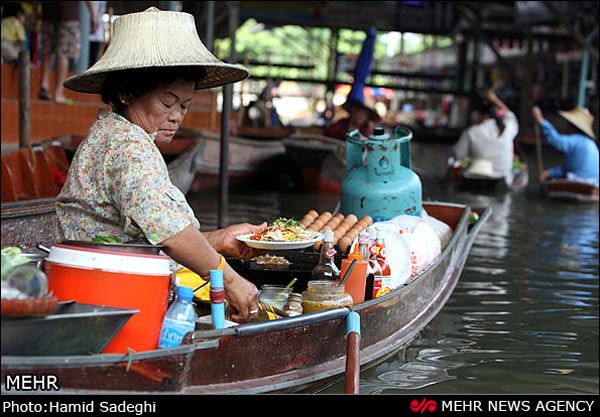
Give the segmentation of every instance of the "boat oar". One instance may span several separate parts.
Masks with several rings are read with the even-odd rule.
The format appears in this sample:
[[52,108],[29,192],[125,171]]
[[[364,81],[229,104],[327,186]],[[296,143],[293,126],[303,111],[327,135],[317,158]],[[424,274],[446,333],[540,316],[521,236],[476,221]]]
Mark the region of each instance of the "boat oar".
[[346,320],[347,324],[347,348],[346,359],[345,378],[344,393],[353,394],[358,394],[360,386],[360,342],[361,338],[360,331],[360,317],[358,313],[352,310],[348,315]]
[[543,166],[542,145],[541,136],[539,124],[536,121],[535,125],[536,145],[537,162],[538,168],[538,181],[543,170]]

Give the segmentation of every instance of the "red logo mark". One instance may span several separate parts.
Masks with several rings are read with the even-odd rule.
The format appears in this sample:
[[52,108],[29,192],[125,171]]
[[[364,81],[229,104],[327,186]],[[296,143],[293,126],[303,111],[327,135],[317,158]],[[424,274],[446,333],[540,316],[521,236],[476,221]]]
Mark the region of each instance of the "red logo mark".
[[432,400],[428,400],[424,397],[420,402],[416,399],[411,401],[410,406],[411,410],[416,413],[417,412],[421,412],[419,413],[423,414],[427,411],[429,412],[433,412],[437,409],[437,405],[436,401]]

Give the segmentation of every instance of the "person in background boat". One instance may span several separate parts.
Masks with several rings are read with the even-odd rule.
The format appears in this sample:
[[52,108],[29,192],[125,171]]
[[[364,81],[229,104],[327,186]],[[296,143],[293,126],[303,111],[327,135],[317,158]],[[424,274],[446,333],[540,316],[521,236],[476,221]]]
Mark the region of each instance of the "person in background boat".
[[111,236],[126,242],[143,241],[164,246],[163,251],[175,261],[201,277],[208,277],[210,270],[223,269],[225,290],[233,320],[247,320],[258,316],[258,292],[256,286],[245,279],[228,265],[222,254],[244,259],[255,257],[255,251],[236,239],[238,235],[262,231],[267,225],[238,224],[214,231],[201,232],[199,222],[184,195],[171,181],[165,162],[155,143],[172,141],[191,104],[196,90],[234,83],[248,77],[248,72],[244,67],[224,63],[210,53],[199,38],[192,15],[180,12],[164,11],[152,7],[143,12],[124,15],[115,20],[112,40],[104,54],[92,68],[65,80],[65,88],[75,91],[100,95],[112,110],[100,110],[86,137],[77,150],[56,203],[60,236],[64,239],[91,240],[98,236]]
[[357,129],[365,138],[373,133],[373,129],[375,125],[381,122],[381,118],[378,112],[374,109],[366,105],[364,101],[350,99],[344,103],[343,108],[348,112],[348,116],[337,121],[325,128],[324,135],[342,140],[346,140],[347,133]]
[[506,184],[511,186],[513,178],[514,140],[519,131],[519,124],[515,115],[496,94],[493,89],[487,89],[484,93],[482,98],[477,99],[474,104],[474,124],[463,131],[456,144],[452,147],[451,152],[453,158],[459,162],[467,158],[472,160],[479,159],[491,161],[495,175],[504,177]]
[[[44,1],[42,5],[42,36],[41,40],[43,53],[42,58],[42,76],[38,98],[45,100],[53,100],[57,103],[64,104],[72,104],[72,100],[64,96],[63,83],[68,75],[70,59],[77,60],[79,56],[81,44],[81,32],[79,18],[79,1],[56,1],[50,2]],[[90,12],[91,31],[95,31],[97,22],[94,8],[91,1],[84,1]],[[50,91],[50,84],[54,58],[55,81],[54,96]]]
[[565,165],[555,166],[540,172],[539,177],[540,183],[549,179],[562,178],[589,183],[599,187],[599,150],[592,127],[594,118],[587,108],[577,107],[569,111],[558,111],[560,116],[569,122],[563,133],[558,132],[554,126],[545,118],[539,106],[533,106],[532,115],[535,121],[540,126],[542,134],[553,147],[565,155]]
[[25,14],[23,9],[18,2],[6,2],[2,7],[1,34],[1,53],[2,63],[16,65],[18,61],[19,52],[23,50],[26,35],[24,23],[25,21]]
[[244,115],[242,125],[247,126],[276,128],[284,126],[274,103],[274,99],[279,96],[278,89],[281,83],[281,79],[277,79],[273,80],[269,79],[266,86],[261,93],[256,101],[252,101],[244,110]]

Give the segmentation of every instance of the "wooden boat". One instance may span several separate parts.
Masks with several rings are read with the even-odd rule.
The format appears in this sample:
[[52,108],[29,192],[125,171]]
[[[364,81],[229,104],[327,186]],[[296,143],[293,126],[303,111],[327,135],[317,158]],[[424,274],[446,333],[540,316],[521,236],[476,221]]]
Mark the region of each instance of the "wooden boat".
[[466,173],[462,165],[455,163],[454,159],[450,158],[448,162],[448,168],[446,174],[446,180],[450,181],[458,189],[462,191],[467,191],[478,194],[500,194],[512,191],[513,192],[519,191],[525,189],[529,183],[529,169],[527,163],[521,162],[518,167],[513,169],[513,180],[511,184],[507,185],[503,177],[493,176],[489,176],[481,174],[470,174]]
[[541,185],[541,193],[547,198],[565,200],[587,202],[599,202],[599,188],[591,184],[563,179],[553,179],[545,181]]
[[295,133],[282,140],[287,155],[291,165],[292,180],[297,188],[309,192],[323,192],[340,193],[341,181],[346,172],[345,154],[346,150],[346,142],[320,134],[308,133]]
[[360,369],[377,364],[411,341],[441,310],[458,282],[471,247],[482,225],[490,215],[490,209],[478,210],[480,217],[474,225],[469,225],[470,207],[451,203],[425,203],[424,207],[428,214],[448,224],[453,230],[452,237],[436,260],[415,278],[384,296],[355,305],[351,308],[341,307],[269,321],[244,324],[223,329],[197,330],[189,333],[181,347],[123,354],[104,354],[68,356],[1,356],[2,392],[9,392],[5,384],[8,375],[54,375],[61,393],[99,394],[156,393],[198,394],[211,393],[220,394],[313,391],[344,375],[346,363],[346,319],[351,310],[360,316]]
[[[282,171],[284,163],[282,159],[285,155],[285,148],[280,139],[276,138],[268,140],[238,136],[228,137],[228,175],[230,184],[236,185],[253,183]],[[176,137],[181,139],[194,140],[201,144],[194,160],[194,165],[196,172],[196,178],[190,186],[189,192],[196,192],[217,187],[219,178],[221,139],[219,133],[208,131],[200,131],[185,127],[179,129]]]
[[291,127],[264,127],[244,125],[240,125],[235,128],[235,134],[240,137],[249,138],[269,140],[276,139],[282,139],[289,136],[294,133],[295,128]]
[[[57,196],[66,178],[69,165],[77,148],[85,136],[81,135],[66,135],[33,144],[29,147],[2,154],[2,203],[51,198]],[[172,182],[186,194],[195,178],[195,163],[197,155],[203,148],[198,139],[188,138],[180,138],[168,143],[157,144],[167,164]]]

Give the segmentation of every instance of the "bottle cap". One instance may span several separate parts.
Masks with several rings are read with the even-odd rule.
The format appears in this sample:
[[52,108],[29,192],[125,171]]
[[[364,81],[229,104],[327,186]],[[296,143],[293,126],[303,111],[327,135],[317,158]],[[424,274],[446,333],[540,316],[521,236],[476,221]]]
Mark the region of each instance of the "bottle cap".
[[185,286],[178,286],[177,294],[178,298],[190,301],[192,300],[194,295],[193,288]]
[[360,261],[364,260],[363,255],[359,250],[359,245],[358,243],[354,245],[353,252],[349,254],[348,255],[347,259],[352,260],[356,259],[356,260]]
[[332,230],[328,229],[323,232],[324,234],[323,242],[333,242],[334,237],[334,233]]

